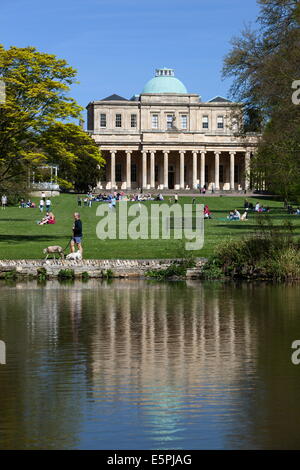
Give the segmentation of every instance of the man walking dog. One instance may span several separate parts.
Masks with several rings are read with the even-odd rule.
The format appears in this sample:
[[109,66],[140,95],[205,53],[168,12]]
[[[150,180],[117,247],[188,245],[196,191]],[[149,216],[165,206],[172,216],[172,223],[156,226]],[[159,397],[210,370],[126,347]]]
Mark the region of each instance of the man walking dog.
[[78,249],[81,254],[81,258],[83,253],[82,246],[82,222],[80,219],[80,214],[76,211],[74,214],[74,219],[75,221],[73,227],[73,235],[70,246],[71,250],[71,254],[75,252],[75,245],[76,243]]

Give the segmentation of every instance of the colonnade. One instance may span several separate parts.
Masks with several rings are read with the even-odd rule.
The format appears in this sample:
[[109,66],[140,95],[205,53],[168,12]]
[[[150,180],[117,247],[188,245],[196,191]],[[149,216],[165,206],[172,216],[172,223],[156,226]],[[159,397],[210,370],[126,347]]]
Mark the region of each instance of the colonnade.
[[[179,160],[179,183],[175,189],[186,189],[185,172],[185,166],[187,163],[192,166],[192,190],[206,185],[206,177],[205,173],[207,154],[208,152],[213,153],[214,163],[214,188],[216,191],[220,190],[220,157],[224,155],[229,156],[229,172],[230,176],[228,189],[235,190],[235,176],[236,150],[229,149],[227,150],[191,150],[193,151],[181,150],[177,151]],[[160,151],[151,149],[141,151],[142,168],[141,180],[138,185],[144,189],[156,189],[155,172],[156,160],[158,151],[163,153],[163,166],[162,170],[163,174],[163,182],[160,186],[160,189],[169,189],[169,153],[175,150],[166,150]],[[110,175],[107,176],[110,180],[110,189],[116,189],[116,156],[121,150],[110,150]],[[126,190],[132,189],[131,173],[132,157],[133,150],[125,150],[126,159]],[[251,151],[245,150],[244,152],[245,186],[243,189],[248,190],[250,185],[249,178]],[[190,157],[190,151],[192,155],[192,160]],[[198,162],[200,158],[200,166]],[[187,152],[189,154],[187,159]]]

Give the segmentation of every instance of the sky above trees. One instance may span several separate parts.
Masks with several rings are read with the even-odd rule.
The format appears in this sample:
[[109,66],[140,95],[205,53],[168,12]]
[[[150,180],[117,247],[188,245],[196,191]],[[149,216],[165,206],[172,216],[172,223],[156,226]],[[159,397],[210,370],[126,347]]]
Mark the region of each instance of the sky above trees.
[[0,13],[1,21],[1,33],[0,42],[7,48],[12,45],[19,47],[34,46],[40,51],[52,53],[67,60],[69,64],[78,70],[79,85],[72,85],[71,94],[83,107],[89,102],[116,93],[128,98],[141,92],[144,85],[153,75],[155,67],[174,67],[177,78],[181,79],[190,93],[199,93],[205,101],[217,95],[228,96],[231,80],[222,80],[221,74],[223,59],[230,47],[229,42],[233,36],[238,36],[244,25],[250,23],[254,24],[258,10],[255,0],[171,0],[53,0],[49,3],[38,0],[2,0]]

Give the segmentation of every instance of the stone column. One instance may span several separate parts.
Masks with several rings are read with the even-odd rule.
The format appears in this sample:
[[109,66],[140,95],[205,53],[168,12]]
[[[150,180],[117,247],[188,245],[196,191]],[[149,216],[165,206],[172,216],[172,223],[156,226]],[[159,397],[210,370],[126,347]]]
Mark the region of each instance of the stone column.
[[234,174],[235,170],[235,153],[237,152],[230,151],[230,190],[234,190],[235,188]]
[[250,186],[250,165],[251,153],[250,151],[246,151],[245,154],[245,188],[244,188],[246,191],[249,190]]
[[180,151],[180,189],[184,189],[185,188],[184,173],[184,157],[185,151]]
[[193,189],[197,189],[197,166],[198,162],[197,159],[198,153],[197,151],[193,151],[193,178],[192,185]]
[[116,151],[110,151],[111,157],[111,189],[115,189],[116,188],[115,173],[115,161]]
[[126,190],[131,189],[131,155],[132,151],[126,151]]
[[167,189],[168,189],[168,157],[169,151],[164,151],[164,188]]
[[215,152],[215,188],[213,189],[218,190],[220,189],[219,180],[219,166],[220,152],[215,151],[214,154]]
[[148,152],[144,151],[142,153],[142,187],[143,189],[147,189],[147,153]]
[[200,183],[201,188],[203,188],[205,184],[205,157],[206,151],[201,151],[201,160]]
[[155,151],[151,151],[150,156],[150,186],[151,188],[155,188]]

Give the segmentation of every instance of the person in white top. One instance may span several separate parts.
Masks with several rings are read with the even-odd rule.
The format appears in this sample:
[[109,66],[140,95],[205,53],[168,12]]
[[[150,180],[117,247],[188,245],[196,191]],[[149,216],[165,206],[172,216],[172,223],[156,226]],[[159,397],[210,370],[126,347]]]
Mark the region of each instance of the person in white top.
[[4,195],[1,197],[1,201],[2,209],[4,210],[6,209],[7,201],[7,197],[8,196]]
[[43,199],[41,199],[39,205],[40,212],[43,212],[45,203]]

